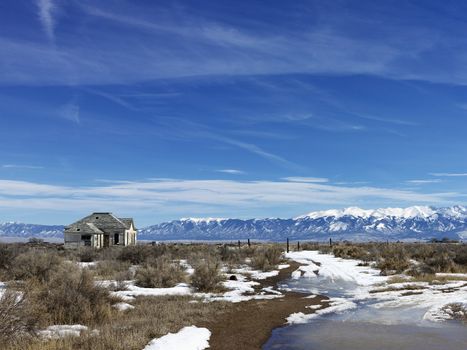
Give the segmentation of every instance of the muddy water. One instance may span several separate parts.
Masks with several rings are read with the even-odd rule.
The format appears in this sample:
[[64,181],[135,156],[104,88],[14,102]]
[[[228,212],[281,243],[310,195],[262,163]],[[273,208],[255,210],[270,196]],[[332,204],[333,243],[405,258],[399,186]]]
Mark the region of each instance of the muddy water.
[[[321,316],[312,320],[305,324],[287,326],[275,330],[267,343],[263,346],[263,350],[281,349],[306,350],[427,350],[467,350],[467,326],[453,321],[438,323],[422,320],[426,309],[420,308],[373,308],[369,299],[357,302],[357,309],[348,310],[340,314],[330,314]],[[309,279],[292,280],[287,283],[287,287],[301,291],[308,291],[333,297],[346,297],[359,287],[347,281],[331,281],[319,278]]]
[[467,327],[457,324],[445,324],[441,326],[435,326],[404,324],[382,324],[351,320],[343,320],[332,317],[325,317],[314,320],[307,324],[284,327],[276,330],[263,349],[326,350],[456,350],[467,350]]

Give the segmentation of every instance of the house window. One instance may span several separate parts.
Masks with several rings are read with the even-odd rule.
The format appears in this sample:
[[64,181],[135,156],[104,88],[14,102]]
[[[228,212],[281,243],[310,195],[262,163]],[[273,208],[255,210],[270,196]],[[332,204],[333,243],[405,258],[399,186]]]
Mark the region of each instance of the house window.
[[119,244],[119,233],[115,233],[114,236],[114,244],[117,245]]
[[81,241],[83,242],[85,246],[91,246],[91,235],[82,235],[81,237]]

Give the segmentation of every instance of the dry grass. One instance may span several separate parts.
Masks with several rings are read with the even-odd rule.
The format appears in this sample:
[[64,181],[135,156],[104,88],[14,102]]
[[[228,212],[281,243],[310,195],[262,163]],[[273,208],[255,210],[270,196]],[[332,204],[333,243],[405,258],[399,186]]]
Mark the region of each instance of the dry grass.
[[[404,272],[411,274],[415,276],[428,274],[433,274],[437,272],[456,273],[467,273],[467,247],[465,244],[453,243],[379,243],[334,243],[332,247],[326,245],[315,243],[306,243],[302,244],[303,249],[317,249],[324,253],[332,253],[337,256],[344,258],[352,258],[362,260],[367,263],[372,261],[376,261],[376,267],[381,269],[383,274],[390,274]],[[412,265],[410,260],[414,260],[420,263],[416,266]]]
[[64,264],[55,272],[51,275],[49,280],[43,283],[33,282],[29,283],[26,288],[29,292],[29,297],[31,302],[40,316],[41,322],[43,326],[51,324],[79,324],[92,325],[101,323],[110,319],[114,311],[111,306],[117,299],[111,298],[108,290],[95,284],[94,278],[91,272],[85,269],[81,269],[69,264]]
[[88,334],[78,338],[69,338],[44,342],[38,340],[13,347],[7,350],[73,350],[77,349],[84,350],[142,350],[151,339],[162,336],[170,332],[178,332],[183,326],[199,325],[213,319],[233,304],[223,302],[207,303],[193,303],[191,297],[173,296],[153,297],[138,298],[134,303],[135,309],[125,312],[120,312],[107,322],[97,327],[100,333],[97,337]]
[[44,282],[48,280],[50,276],[64,260],[54,251],[45,251],[41,249],[32,249],[23,253],[22,253],[15,257],[9,270],[9,277],[14,280],[24,280],[35,279]]
[[35,314],[31,312],[31,309],[27,295],[23,293],[19,294],[18,292],[8,288],[4,292],[0,297],[0,344],[11,346],[17,345],[35,336],[36,329],[38,324],[38,320]]
[[[123,247],[119,248],[119,252],[116,258],[121,261],[128,262],[134,265],[140,265],[145,263],[150,260],[154,260],[164,255],[169,253],[170,247],[165,245],[154,245],[156,246],[148,245],[139,245],[135,246],[131,246]],[[107,249],[108,251],[114,249]]]
[[186,282],[186,275],[183,269],[178,262],[173,261],[162,255],[151,263],[137,269],[135,276],[135,284],[140,287],[149,288],[166,287],[172,287],[181,282]]
[[274,269],[282,260],[282,249],[275,245],[269,245],[271,246],[258,247],[254,252],[251,262],[252,267],[264,271],[268,271]]
[[[186,275],[175,259],[185,259],[196,269],[190,280],[194,287],[202,291],[219,291],[223,277],[220,271],[222,263],[232,267],[245,263],[247,257],[254,269],[269,270],[281,263],[284,244],[254,244],[250,246],[195,244],[191,245],[173,244],[121,247],[99,250],[64,251],[56,246],[40,244],[26,245],[0,245],[0,280],[21,279],[17,287],[28,291],[24,303],[17,306],[18,326],[31,324],[26,317],[24,311],[34,320],[34,330],[53,324],[65,324],[80,323],[100,331],[100,336],[93,336],[90,332],[79,338],[45,341],[30,339],[25,341],[23,336],[15,338],[15,343],[7,348],[4,341],[0,340],[1,348],[10,350],[107,349],[142,349],[151,339],[193,324],[200,325],[205,321],[214,319],[232,305],[219,302],[211,303],[192,303],[192,297],[170,297],[138,298],[132,303],[137,308],[120,313],[111,306],[114,301],[109,295],[109,290],[95,286],[95,278],[120,280],[133,279],[131,265],[139,265],[136,275],[137,285],[151,287],[168,287],[185,280]],[[410,258],[419,261],[418,270],[412,270],[414,275],[409,281],[426,281],[432,283],[439,281],[461,279],[435,276],[434,272],[467,272],[467,251],[465,245],[453,244],[401,244],[397,243],[337,244],[332,247],[309,243],[302,245],[302,249],[317,249],[345,258],[361,259],[366,263],[374,261],[386,272],[408,272],[412,265]],[[75,261],[98,261],[97,265],[91,269],[79,269],[74,264],[66,263],[65,259]],[[390,279],[394,283],[408,281],[397,277]],[[403,289],[411,293],[418,292],[410,287]],[[29,335],[27,331],[18,334]]]
[[402,291],[411,290],[409,291],[417,290],[421,290],[425,289],[425,287],[417,285],[412,285],[408,284],[401,287],[396,288],[398,287],[391,286],[384,288],[382,288],[371,290],[368,292],[373,294],[376,293],[391,292],[398,291]]
[[96,262],[98,263],[90,269],[97,275],[95,276],[101,279],[124,280],[129,280],[133,278],[133,274],[130,269],[131,265],[129,262],[125,262],[117,260],[104,260]]
[[467,324],[467,307],[465,304],[459,303],[450,303],[452,304],[445,305],[443,308],[444,312],[450,315],[453,320],[457,320]]
[[198,290],[204,292],[214,292],[220,290],[220,283],[223,278],[221,274],[221,268],[222,266],[220,261],[212,258],[208,258],[199,261],[195,266],[195,270],[191,278],[191,282],[194,287]]

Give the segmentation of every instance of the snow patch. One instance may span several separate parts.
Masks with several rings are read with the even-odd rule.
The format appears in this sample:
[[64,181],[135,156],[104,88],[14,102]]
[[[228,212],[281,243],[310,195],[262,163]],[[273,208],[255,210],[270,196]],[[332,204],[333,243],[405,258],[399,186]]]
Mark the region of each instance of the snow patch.
[[164,336],[152,340],[143,350],[202,350],[209,347],[209,340],[212,333],[206,328],[199,328],[195,326],[183,327],[178,333],[170,333]]
[[131,300],[135,297],[142,296],[153,296],[176,295],[188,295],[192,294],[192,290],[188,284],[184,283],[179,284],[174,287],[168,288],[144,288],[135,286],[133,282],[127,284],[127,290],[122,291],[118,291],[112,292],[112,295],[122,298],[124,300]]
[[[317,310],[311,314],[305,314],[301,312],[292,314],[287,318],[287,323],[292,324],[299,324],[306,323],[312,319],[317,317],[323,315],[331,313],[340,313],[350,309],[354,309],[358,306],[355,303],[345,298],[330,298],[329,300],[330,302],[328,307],[321,309]],[[316,306],[310,306],[308,307],[314,309]]]
[[124,311],[136,308],[132,305],[124,302],[119,302],[121,303],[117,303],[111,306],[113,306],[113,307],[120,311]]
[[80,324],[76,324],[74,325],[56,325],[50,326],[45,329],[38,332],[39,336],[50,339],[57,339],[71,336],[78,337],[82,334],[80,333],[88,330],[88,327]]

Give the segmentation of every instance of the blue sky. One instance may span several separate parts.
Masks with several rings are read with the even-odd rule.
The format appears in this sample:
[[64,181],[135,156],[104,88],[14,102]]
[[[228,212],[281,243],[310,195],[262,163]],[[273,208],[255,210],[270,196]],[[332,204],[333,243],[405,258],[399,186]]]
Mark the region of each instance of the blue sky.
[[467,5],[462,1],[135,1],[10,0],[0,3],[0,220],[42,223],[67,223],[92,211],[112,211],[121,216],[133,216],[140,226],[183,217],[293,217],[313,210],[351,206],[367,208],[392,206],[465,204],[467,193],[467,54],[466,23]]

